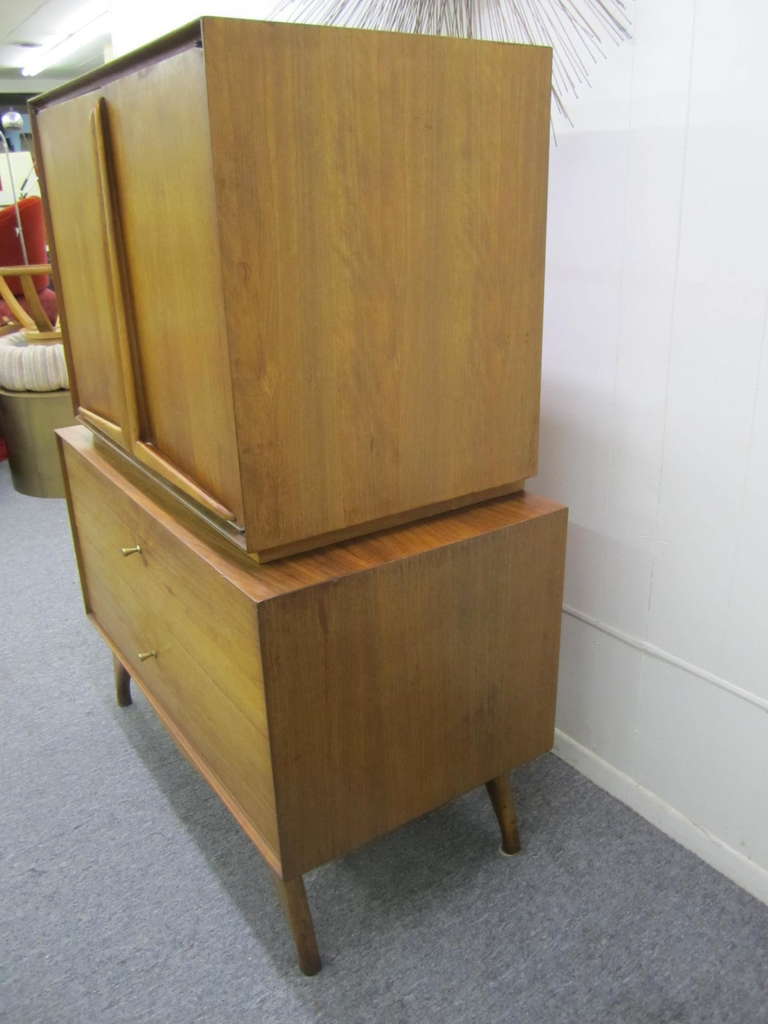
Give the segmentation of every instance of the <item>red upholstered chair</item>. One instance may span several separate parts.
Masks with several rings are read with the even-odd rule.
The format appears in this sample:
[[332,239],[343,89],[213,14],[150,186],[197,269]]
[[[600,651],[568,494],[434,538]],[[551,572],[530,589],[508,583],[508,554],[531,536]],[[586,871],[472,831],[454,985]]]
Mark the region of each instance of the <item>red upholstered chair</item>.
[[[45,227],[43,217],[42,200],[38,197],[28,197],[19,201],[18,206],[27,249],[28,264],[47,264]],[[15,205],[0,210],[0,266],[18,266],[24,263],[22,247],[16,231],[17,224]],[[56,323],[58,309],[56,293],[50,288],[50,275],[44,274],[33,279],[40,302],[51,323]],[[20,277],[7,278],[12,294],[18,297],[23,307],[28,310]],[[0,324],[13,317],[6,303],[0,300]]]

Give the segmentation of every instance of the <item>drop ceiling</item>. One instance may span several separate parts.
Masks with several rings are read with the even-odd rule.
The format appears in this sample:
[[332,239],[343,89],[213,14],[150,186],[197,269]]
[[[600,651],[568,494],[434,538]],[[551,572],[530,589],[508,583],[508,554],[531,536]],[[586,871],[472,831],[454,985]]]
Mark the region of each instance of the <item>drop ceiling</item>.
[[48,68],[39,76],[28,78],[21,75],[21,68],[36,51],[37,47],[58,31],[71,15],[83,6],[83,0],[4,0],[0,5],[0,93],[33,93],[39,91],[45,81],[45,87],[54,80],[68,80],[102,63],[107,36],[94,40],[83,49],[66,58],[63,63]]

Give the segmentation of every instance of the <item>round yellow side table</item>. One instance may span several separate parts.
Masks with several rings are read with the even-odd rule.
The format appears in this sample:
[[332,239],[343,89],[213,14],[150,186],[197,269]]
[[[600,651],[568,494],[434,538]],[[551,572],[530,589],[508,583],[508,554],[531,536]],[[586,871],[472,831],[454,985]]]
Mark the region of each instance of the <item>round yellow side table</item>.
[[14,487],[20,493],[37,497],[65,497],[65,492],[54,433],[55,429],[75,423],[69,389],[47,392],[11,391],[0,388],[0,434],[5,437],[8,449],[11,474]]

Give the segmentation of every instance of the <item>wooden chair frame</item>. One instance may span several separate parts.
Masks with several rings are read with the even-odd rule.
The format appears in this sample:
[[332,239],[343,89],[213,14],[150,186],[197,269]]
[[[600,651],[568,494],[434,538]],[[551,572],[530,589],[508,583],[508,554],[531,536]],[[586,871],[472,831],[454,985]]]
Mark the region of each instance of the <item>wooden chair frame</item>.
[[[52,272],[50,264],[35,264],[18,266],[0,267],[0,297],[5,301],[29,342],[48,342],[60,340],[62,336],[59,321],[53,326],[44,310],[32,278]],[[29,307],[29,311],[25,310],[18,299],[12,292],[7,282],[7,277],[20,277],[25,298]]]

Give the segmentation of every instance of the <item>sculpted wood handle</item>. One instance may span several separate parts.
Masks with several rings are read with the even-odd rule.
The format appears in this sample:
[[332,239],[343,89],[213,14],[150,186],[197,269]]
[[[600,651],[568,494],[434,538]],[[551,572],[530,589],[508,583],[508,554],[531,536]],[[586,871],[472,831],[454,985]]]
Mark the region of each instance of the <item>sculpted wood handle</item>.
[[131,304],[127,273],[127,265],[119,213],[107,102],[102,95],[92,111],[90,118],[95,147],[108,273],[112,299],[113,321],[124,385],[125,419],[123,426],[129,446],[133,446],[139,436],[139,417],[135,368],[135,321]]

